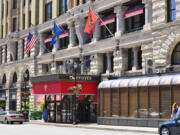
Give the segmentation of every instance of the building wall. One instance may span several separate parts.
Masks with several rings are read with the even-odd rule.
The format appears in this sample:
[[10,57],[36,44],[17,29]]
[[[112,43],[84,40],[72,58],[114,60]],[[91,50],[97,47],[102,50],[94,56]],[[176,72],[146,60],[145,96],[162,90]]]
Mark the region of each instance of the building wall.
[[[155,74],[158,68],[162,72],[166,72],[166,68],[171,62],[171,55],[175,46],[179,41],[180,32],[179,29],[179,19],[180,13],[178,8],[180,4],[180,0],[176,0],[177,3],[176,21],[167,23],[166,4],[166,0],[143,0],[142,3],[145,3],[145,8],[147,8],[147,12],[145,14],[145,24],[143,29],[129,33],[124,33],[124,21],[122,17],[126,10],[124,6],[122,7],[123,3],[129,2],[131,0],[102,0],[90,1],[84,4],[80,0],[80,5],[76,5],[76,1],[69,0],[68,11],[59,17],[59,0],[53,0],[52,20],[44,22],[44,12],[46,3],[50,2],[50,0],[32,0],[30,4],[28,0],[27,0],[24,7],[23,0],[19,0],[18,7],[17,9],[12,9],[12,0],[9,0],[8,12],[9,11],[8,17],[5,16],[6,12],[4,12],[4,19],[0,18],[0,26],[3,26],[3,35],[0,29],[0,48],[2,48],[2,57],[3,61],[1,65],[0,77],[1,79],[5,73],[7,78],[7,88],[11,87],[12,73],[16,72],[18,77],[18,95],[20,95],[21,85],[23,74],[27,68],[30,72],[30,76],[34,76],[42,74],[46,74],[43,70],[43,64],[50,64],[51,73],[57,73],[57,66],[53,66],[55,61],[59,61],[63,62],[63,67],[67,66],[65,61],[76,58],[83,60],[84,56],[91,56],[90,70],[87,74],[101,74],[103,80],[108,78],[106,77],[115,77],[146,74],[145,67],[146,59],[152,59],[154,63],[153,71]],[[98,14],[111,8],[112,8],[117,17],[117,29],[114,37],[104,39],[100,39],[98,25],[96,28],[92,42],[87,43],[88,36],[83,32],[90,4],[97,15]],[[56,47],[59,45],[55,44],[52,53],[44,53],[45,51],[43,40],[47,38],[48,32],[51,33],[54,19],[59,26],[67,25],[70,33],[69,44],[67,49],[58,50]],[[137,68],[137,64],[133,66],[132,70],[127,70],[128,60],[127,49],[130,48],[137,48],[142,51],[142,69]],[[30,32],[36,36],[39,40],[36,45],[31,51],[30,57],[25,53],[23,59],[23,47],[26,43],[28,32]],[[107,64],[110,68],[111,62],[108,56],[114,56],[113,61],[113,73],[109,69],[103,74],[103,54],[107,55]],[[15,58],[15,49],[13,49],[16,42],[18,43],[18,60],[11,60],[10,54]],[[17,19],[17,31],[12,33],[12,20],[15,16]],[[76,31],[79,44],[76,44],[73,39],[75,39],[73,32]],[[4,11],[6,11],[6,0],[1,0],[0,5],[4,4]],[[7,45],[7,62],[5,62],[5,45]],[[23,14],[25,14],[25,28],[23,28]],[[17,107],[20,111],[20,100],[18,97]],[[31,25],[29,24],[29,11],[31,11]],[[7,90],[7,108],[8,110],[8,99],[9,93]],[[6,34],[6,22],[8,25],[8,34]],[[2,13],[2,8],[0,8],[0,17]],[[179,67],[176,67],[175,71],[179,71]],[[31,102],[35,102],[32,97]],[[119,44],[117,44],[117,39],[119,40]],[[83,69],[83,65],[81,65],[81,69]],[[67,71],[63,69],[65,74]],[[82,70],[81,73],[85,74]],[[135,54],[133,57],[137,57]]]

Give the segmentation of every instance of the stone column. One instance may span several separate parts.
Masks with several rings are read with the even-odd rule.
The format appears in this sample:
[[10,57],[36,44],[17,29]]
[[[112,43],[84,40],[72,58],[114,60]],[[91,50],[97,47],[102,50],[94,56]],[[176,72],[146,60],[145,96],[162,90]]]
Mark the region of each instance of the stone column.
[[32,25],[36,25],[37,23],[38,15],[37,17],[37,12],[39,12],[39,8],[37,2],[37,0],[32,0],[31,5],[31,19],[32,17],[31,21]]
[[19,60],[23,59],[23,40],[21,39],[19,40],[18,41],[18,58]]
[[2,63],[5,63],[5,47],[6,49],[5,45],[3,46],[2,47]]
[[52,17],[53,19],[57,17],[58,15],[58,13],[59,9],[58,11],[59,4],[59,0],[53,0],[52,3],[52,11],[53,9],[52,13]]
[[20,3],[20,30],[23,30],[23,7],[24,9],[23,4],[23,0],[21,0]]
[[[24,47],[26,47],[27,39],[26,37],[24,40]],[[28,54],[24,51],[24,58],[28,58]]]
[[6,27],[9,27],[5,24],[7,24],[7,18],[6,13],[7,9],[6,11],[7,5],[6,1],[4,1],[4,20],[3,24],[4,22],[3,29],[3,36],[5,39],[6,35],[6,29],[7,31]]
[[125,25],[124,19],[123,16],[122,5],[118,6],[117,5],[114,9],[114,13],[116,13],[116,27],[117,27],[116,31],[115,36],[120,36],[124,33]]
[[[2,25],[3,21],[2,23],[2,17],[0,17],[0,28],[1,29],[2,29]],[[2,13],[2,8],[0,8],[0,16],[2,16],[2,15],[3,11]],[[0,30],[0,31],[0,37],[1,39],[3,34],[1,30]],[[3,2],[3,1],[1,0],[0,3],[1,6]]]
[[132,71],[136,71],[138,68],[138,48],[136,47],[137,48],[133,48],[133,53],[134,57],[132,58],[134,58],[133,63]]
[[99,24],[100,20],[98,20],[96,24],[94,33],[93,34],[93,42],[95,42],[99,40],[100,38],[100,28]]
[[39,55],[40,56],[44,53],[45,49],[43,39],[44,41],[44,37],[43,33],[39,33],[40,44],[40,48]]
[[112,69],[111,68],[111,53],[108,53],[106,54],[107,58],[107,66],[106,73],[111,73]]
[[26,0],[25,11],[25,28],[27,29],[29,26],[29,0]]
[[151,0],[143,0],[142,3],[145,4],[145,23],[144,28],[145,30],[149,30],[151,26],[152,20],[152,5]]
[[17,85],[17,96],[16,101],[17,99],[16,107],[16,111],[21,111],[21,83],[22,82],[18,81],[16,87]]
[[85,40],[84,27],[85,24],[84,19],[80,18],[82,17],[77,17],[75,21],[75,27],[77,36],[79,41],[79,45],[82,46],[84,44]]
[[44,13],[45,7],[45,1],[43,0],[39,0],[39,6],[40,4],[39,11],[39,24],[42,24],[44,21],[45,11]]
[[73,25],[73,22],[69,22],[68,24],[69,32],[69,45],[68,46],[69,48],[74,46],[75,44],[75,32],[74,34],[75,29]]
[[67,66],[66,59],[65,61],[64,59],[63,66],[63,73],[68,73],[66,72]]

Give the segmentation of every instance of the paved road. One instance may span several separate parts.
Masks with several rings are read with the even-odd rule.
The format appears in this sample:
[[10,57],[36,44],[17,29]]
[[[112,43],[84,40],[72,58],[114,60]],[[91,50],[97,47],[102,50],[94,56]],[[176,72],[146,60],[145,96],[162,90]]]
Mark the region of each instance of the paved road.
[[60,127],[52,126],[48,125],[44,125],[26,124],[21,125],[19,124],[12,124],[7,125],[3,124],[0,124],[0,135],[136,135],[153,135],[155,134],[142,133],[122,132],[116,131],[98,130],[86,129],[78,128]]

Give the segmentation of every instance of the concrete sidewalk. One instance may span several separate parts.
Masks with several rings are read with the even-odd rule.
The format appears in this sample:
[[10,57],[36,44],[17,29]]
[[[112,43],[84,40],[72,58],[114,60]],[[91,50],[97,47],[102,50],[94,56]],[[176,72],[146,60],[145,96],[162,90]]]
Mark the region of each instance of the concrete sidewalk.
[[46,123],[42,120],[30,120],[28,123],[32,124],[47,125],[60,127],[64,127],[79,128],[91,129],[102,130],[120,131],[129,132],[134,132],[147,133],[158,134],[158,128],[143,127],[139,127],[123,126],[119,126],[103,125],[99,125],[96,123],[88,123],[87,125],[87,123],[72,125],[74,124],[70,124],[54,123]]

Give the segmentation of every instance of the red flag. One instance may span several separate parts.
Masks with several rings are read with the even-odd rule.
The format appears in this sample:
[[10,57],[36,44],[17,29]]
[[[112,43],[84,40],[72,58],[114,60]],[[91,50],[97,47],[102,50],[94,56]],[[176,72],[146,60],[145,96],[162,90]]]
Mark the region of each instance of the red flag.
[[84,31],[85,32],[89,34],[90,36],[90,38],[92,38],[92,34],[93,34],[95,30],[95,26],[98,19],[98,18],[93,12],[91,9],[91,7],[89,10],[88,17]]

